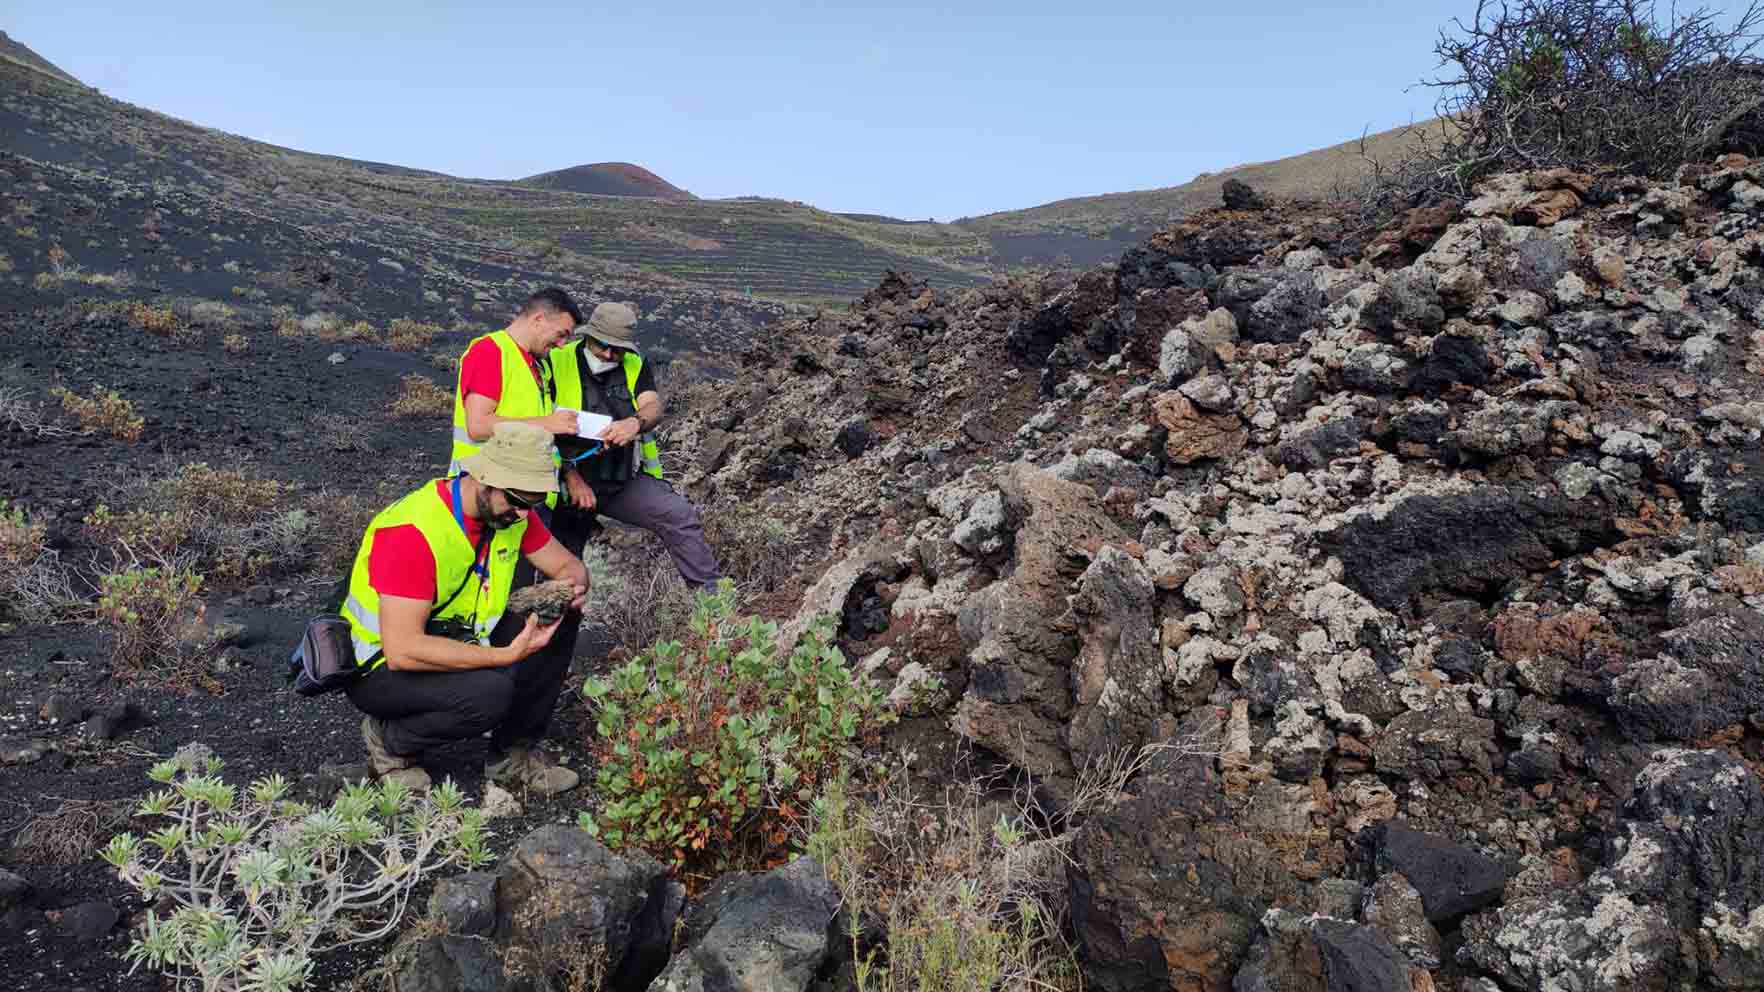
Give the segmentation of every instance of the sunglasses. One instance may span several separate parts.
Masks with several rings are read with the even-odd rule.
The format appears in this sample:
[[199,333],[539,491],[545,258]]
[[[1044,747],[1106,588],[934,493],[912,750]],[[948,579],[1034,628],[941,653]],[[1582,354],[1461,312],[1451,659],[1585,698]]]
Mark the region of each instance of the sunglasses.
[[544,494],[533,495],[521,493],[508,489],[501,489],[510,506],[519,510],[532,510],[543,502],[545,498]]

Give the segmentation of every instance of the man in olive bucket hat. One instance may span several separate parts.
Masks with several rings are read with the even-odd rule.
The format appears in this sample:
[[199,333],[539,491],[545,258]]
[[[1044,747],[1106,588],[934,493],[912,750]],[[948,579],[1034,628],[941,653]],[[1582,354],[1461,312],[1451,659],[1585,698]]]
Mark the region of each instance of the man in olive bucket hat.
[[[346,689],[351,700],[365,715],[362,732],[374,773],[420,789],[430,778],[414,761],[425,749],[491,732],[487,778],[551,795],[577,785],[577,773],[550,763],[536,745],[546,730],[572,657],[558,629],[578,627],[589,581],[583,562],[564,548],[532,510],[558,487],[550,432],[523,422],[502,422],[479,450],[461,460],[461,475],[428,481],[372,519],[360,544],[342,613],[350,624],[356,665],[367,671]],[[544,575],[573,583],[577,595],[561,619],[542,626],[535,616],[504,616],[518,560],[523,558]]]
[[701,519],[692,504],[666,480],[654,432],[664,415],[664,405],[655,385],[653,371],[638,349],[635,310],[626,303],[602,302],[576,331],[580,338],[554,349],[548,356],[556,406],[609,416],[613,423],[593,439],[560,434],[556,439],[565,461],[565,495],[551,524],[566,548],[579,553],[587,538],[589,513],[598,513],[657,535],[689,588],[713,591],[721,576],[719,564],[704,535]]

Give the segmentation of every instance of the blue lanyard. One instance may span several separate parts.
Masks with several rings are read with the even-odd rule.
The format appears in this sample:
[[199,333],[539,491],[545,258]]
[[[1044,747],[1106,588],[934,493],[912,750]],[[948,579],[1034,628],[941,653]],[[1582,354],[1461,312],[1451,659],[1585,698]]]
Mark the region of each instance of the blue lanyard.
[[[452,480],[451,489],[453,514],[468,544],[471,543],[469,533],[466,528],[461,491],[462,475],[455,475]],[[488,567],[479,561],[479,549],[474,545],[473,556],[473,563],[469,570],[478,575],[487,582],[489,578]]]
[[583,460],[591,456],[598,454],[604,447],[604,443],[596,439],[592,446],[582,452],[567,459],[565,459],[566,463],[572,464]]

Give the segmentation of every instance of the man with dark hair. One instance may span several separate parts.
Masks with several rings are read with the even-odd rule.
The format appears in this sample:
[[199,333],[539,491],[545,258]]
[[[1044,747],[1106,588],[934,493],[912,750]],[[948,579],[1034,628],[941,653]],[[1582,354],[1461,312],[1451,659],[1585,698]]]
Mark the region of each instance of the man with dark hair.
[[665,411],[650,368],[637,348],[635,310],[625,303],[601,302],[580,330],[584,336],[550,353],[556,406],[605,415],[613,421],[597,438],[559,437],[567,467],[564,479],[568,501],[553,518],[554,532],[565,547],[579,554],[588,533],[588,510],[654,533],[662,542],[687,586],[712,592],[720,578],[720,567],[706,540],[696,508],[665,479],[654,432]]
[[[576,786],[578,774],[550,763],[539,749],[567,672],[589,580],[582,562],[563,548],[532,511],[557,485],[551,434],[531,424],[504,421],[481,449],[463,459],[462,474],[427,482],[373,518],[361,540],[342,611],[350,626],[356,665],[366,672],[346,689],[351,700],[365,715],[361,730],[374,773],[415,789],[429,785],[428,773],[415,762],[424,751],[441,744],[491,733],[487,777],[550,795]],[[576,596],[559,620],[542,626],[536,617],[506,614],[517,566],[525,565],[574,585]]]
[[523,421],[558,435],[576,431],[575,415],[554,409],[544,356],[566,339],[583,318],[580,310],[566,292],[553,286],[531,294],[508,328],[474,338],[462,357],[455,396],[450,474],[458,473],[462,459],[476,452],[493,434],[497,423]]

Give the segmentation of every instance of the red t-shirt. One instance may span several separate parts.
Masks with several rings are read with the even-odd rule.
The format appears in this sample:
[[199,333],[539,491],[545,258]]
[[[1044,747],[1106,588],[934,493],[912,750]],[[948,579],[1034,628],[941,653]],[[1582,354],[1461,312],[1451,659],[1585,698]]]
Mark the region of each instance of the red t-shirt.
[[[435,559],[426,539],[414,523],[377,530],[373,535],[369,561],[369,583],[379,594],[433,601],[437,594]],[[551,538],[551,532],[536,514],[529,513],[520,551],[530,555],[544,546]],[[467,540],[476,548],[484,524],[467,516],[464,521]],[[438,480],[435,484],[443,502],[452,511],[451,484],[446,480]]]
[[[462,395],[479,394],[500,402],[502,389],[502,363],[500,351],[496,343],[488,338],[484,338],[468,349],[461,362],[460,385]],[[522,349],[521,354],[527,363],[536,383],[542,384],[536,359]]]

